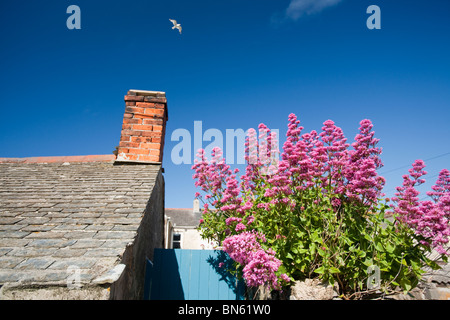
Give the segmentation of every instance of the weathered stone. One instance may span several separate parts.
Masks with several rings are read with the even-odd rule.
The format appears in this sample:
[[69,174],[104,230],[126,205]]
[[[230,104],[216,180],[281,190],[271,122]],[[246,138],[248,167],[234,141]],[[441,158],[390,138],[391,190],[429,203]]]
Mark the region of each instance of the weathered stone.
[[66,232],[64,235],[65,238],[70,239],[79,239],[92,238],[97,233],[94,231],[73,231],[71,232]]
[[66,232],[62,231],[58,232],[59,231],[45,231],[41,232],[33,232],[29,234],[29,235],[24,238],[28,239],[56,239],[63,238]]
[[69,240],[71,241],[59,239],[37,239],[39,240],[34,240],[28,244],[28,247],[47,248],[51,247],[58,248],[63,248],[67,246],[71,246],[77,242],[74,240]]
[[72,249],[85,248],[97,248],[103,245],[105,241],[104,240],[92,239],[80,239],[76,241],[76,243],[71,246]]
[[55,257],[65,257],[63,258],[70,257],[79,257],[85,254],[86,253],[86,249],[79,249],[63,248],[65,249],[60,249],[53,253],[52,256]]
[[122,254],[124,250],[123,249],[113,248],[97,248],[95,249],[89,249],[85,252],[84,257],[116,257]]
[[29,232],[15,231],[0,231],[0,238],[23,238],[30,234]]
[[[61,164],[17,164],[0,166],[0,220],[5,221],[0,226],[0,282],[1,290],[13,283],[20,284],[15,289],[7,290],[0,293],[0,298],[30,299],[69,293],[66,297],[83,296],[73,295],[65,288],[68,275],[67,267],[74,266],[80,269],[83,288],[91,288],[84,293],[96,291],[99,284],[91,282],[121,262],[131,268],[113,283],[111,288],[114,298],[137,298],[142,297],[145,257],[152,257],[153,248],[163,246],[163,179],[160,173],[160,165],[135,165],[115,166],[110,163],[72,163],[66,167]],[[140,228],[145,208],[154,212],[145,217],[144,226]],[[48,287],[55,283],[62,285],[65,290]],[[141,235],[136,239],[138,229]]]
[[7,256],[24,257],[36,257],[49,256],[53,254],[57,249],[58,248],[35,248],[27,247],[21,248],[23,247],[19,248],[16,248],[7,254]]
[[425,289],[425,293],[424,295],[427,300],[450,300],[450,288],[442,287],[437,287],[435,288],[429,289]]
[[27,259],[15,267],[15,269],[45,269],[52,264],[55,260],[56,259],[48,258],[29,258],[31,259]]
[[22,220],[23,220],[23,218],[3,217],[0,220],[0,225],[7,225],[14,224]]
[[104,284],[109,283],[109,284],[113,283],[119,279],[126,266],[126,265],[123,264],[119,264],[112,269],[108,271],[104,274],[97,278],[93,280],[93,283],[100,284]]
[[319,279],[306,279],[303,281],[296,281],[294,286],[291,286],[291,293],[290,300],[330,300],[337,295],[337,291],[335,287],[331,285],[322,283]]
[[38,225],[40,224],[41,225],[46,223],[50,221],[50,219],[45,217],[29,217],[22,219],[20,222],[20,224]]
[[63,269],[65,270],[70,267],[73,266],[83,269],[87,269],[92,267],[97,262],[97,258],[82,258],[84,259],[79,258],[73,259],[75,258],[70,258],[66,259],[60,259],[56,261],[50,266],[49,265],[49,269]]
[[130,231],[99,231],[95,236],[94,238],[101,239],[133,239],[136,234],[136,232]]
[[19,226],[24,226],[19,230],[26,232],[36,232],[49,231],[53,229],[55,227],[51,225],[16,225]]
[[0,269],[12,269],[16,267],[17,265],[23,261],[24,261],[24,258],[14,257],[9,257],[3,256],[1,257],[0,258]]

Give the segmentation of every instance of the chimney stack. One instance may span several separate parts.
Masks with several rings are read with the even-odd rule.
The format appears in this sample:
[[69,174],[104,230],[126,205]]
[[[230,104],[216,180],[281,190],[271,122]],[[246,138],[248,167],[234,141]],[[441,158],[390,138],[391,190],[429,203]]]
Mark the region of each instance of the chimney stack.
[[120,142],[117,152],[116,162],[149,163],[153,163],[157,164],[162,163],[163,155],[165,131],[166,123],[168,119],[167,104],[165,93],[156,91],[129,90],[125,98],[125,102],[126,106],[123,121]]
[[193,204],[193,212],[195,213],[200,212],[200,208],[199,201],[198,199],[194,199]]

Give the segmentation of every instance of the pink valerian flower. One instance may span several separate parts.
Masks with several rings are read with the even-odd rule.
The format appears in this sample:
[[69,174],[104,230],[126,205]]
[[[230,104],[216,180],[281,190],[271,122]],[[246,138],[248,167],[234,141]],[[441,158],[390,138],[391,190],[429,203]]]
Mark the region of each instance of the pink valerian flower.
[[436,204],[442,196],[446,194],[450,193],[450,171],[446,169],[444,169],[440,171],[439,176],[437,180],[435,185],[430,188],[434,191],[429,191],[428,190],[427,195],[431,197]]
[[238,223],[242,221],[242,218],[236,217],[230,217],[225,220],[227,226],[228,225],[229,225],[233,223],[234,222],[238,222]]
[[341,200],[337,198],[335,198],[331,200],[331,203],[333,207],[339,207],[341,204]]
[[425,175],[427,172],[422,169],[426,166],[422,160],[416,160],[413,164],[413,168],[409,170],[411,177],[408,175],[403,175],[403,187],[397,187],[397,191],[398,191],[392,199],[398,205],[396,206],[393,204],[390,206],[394,208],[394,212],[398,214],[398,220],[402,221],[412,228],[416,228],[418,224],[421,214],[419,208],[419,197],[418,199],[419,192],[414,188],[425,182],[425,180],[420,178]]
[[242,223],[238,223],[235,228],[235,230],[236,232],[240,232],[246,229],[246,226]]
[[282,281],[291,281],[287,275],[281,275],[279,280],[276,274],[281,264],[281,261],[275,257],[275,252],[269,248],[267,251],[262,248],[258,240],[265,242],[265,237],[261,234],[246,231],[238,235],[230,236],[223,241],[223,250],[228,253],[231,258],[243,266],[243,276],[248,286],[255,287],[262,285],[266,285],[273,289],[281,289],[281,285]]
[[344,189],[344,177],[342,173],[348,162],[348,154],[347,149],[349,146],[341,128],[337,127],[332,120],[326,120],[322,129],[323,131],[319,134],[324,144],[324,148],[328,158],[324,164],[323,170],[326,174],[326,178],[324,187],[325,189],[329,183],[335,188],[339,188],[338,193],[342,193]]
[[419,201],[419,192],[414,188],[426,182],[422,178],[427,172],[423,170],[426,166],[422,160],[416,160],[413,165],[413,169],[409,169],[409,175],[403,175],[403,187],[397,187],[396,197],[391,199],[397,205],[391,205],[397,215],[397,220],[405,224],[414,230],[416,234],[423,237],[422,244],[433,247],[439,254],[448,254],[443,247],[448,243],[450,234],[450,190],[447,188],[448,170],[443,169],[434,187],[433,185],[433,192],[428,192],[434,201]]
[[370,203],[376,201],[378,197],[383,196],[381,191],[385,184],[385,179],[377,174],[376,170],[383,165],[378,155],[381,154],[381,148],[374,147],[380,139],[373,138],[375,132],[371,130],[373,126],[370,120],[366,119],[360,122],[360,133],[356,135],[354,144],[352,143],[353,150],[349,151],[349,160],[347,166],[345,167],[344,174],[348,182],[346,195],[350,198],[362,200],[366,200]]
[[255,219],[256,218],[252,215],[251,215],[246,218],[247,220],[247,225],[251,224]]

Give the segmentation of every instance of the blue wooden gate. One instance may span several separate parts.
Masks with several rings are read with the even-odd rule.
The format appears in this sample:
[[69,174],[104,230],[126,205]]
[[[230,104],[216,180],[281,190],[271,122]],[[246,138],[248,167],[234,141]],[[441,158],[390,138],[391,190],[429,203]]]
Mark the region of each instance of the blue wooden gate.
[[241,281],[237,281],[236,277],[228,271],[233,268],[232,261],[225,252],[218,250],[198,250],[176,249],[155,249],[153,263],[147,260],[145,282],[144,299],[149,300],[240,300],[244,299],[245,284]]

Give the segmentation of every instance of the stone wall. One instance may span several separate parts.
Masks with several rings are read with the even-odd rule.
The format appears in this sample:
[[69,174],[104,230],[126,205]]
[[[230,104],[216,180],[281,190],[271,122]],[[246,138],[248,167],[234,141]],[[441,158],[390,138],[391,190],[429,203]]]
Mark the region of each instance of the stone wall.
[[153,252],[155,248],[164,248],[164,179],[161,170],[157,177],[153,191],[147,206],[135,239],[132,245],[128,245],[123,256],[122,262],[126,267],[120,278],[111,287],[111,294],[110,299],[117,300],[138,300],[143,298],[145,274],[146,257],[153,262]]

